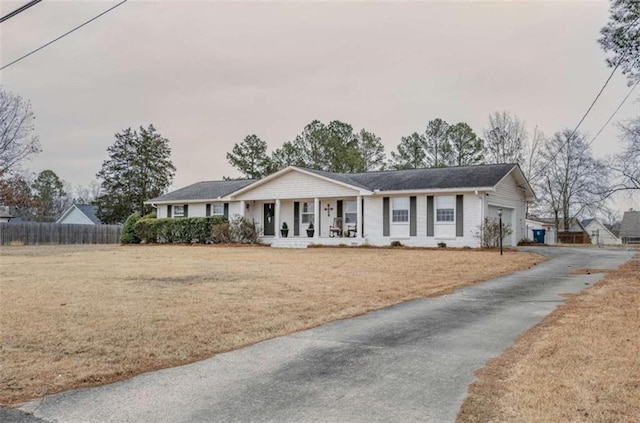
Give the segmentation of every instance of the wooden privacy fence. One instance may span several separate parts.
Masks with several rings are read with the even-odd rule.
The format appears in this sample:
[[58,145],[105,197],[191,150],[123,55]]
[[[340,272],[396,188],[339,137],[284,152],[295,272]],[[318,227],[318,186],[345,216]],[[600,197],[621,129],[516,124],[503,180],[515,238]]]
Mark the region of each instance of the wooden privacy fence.
[[574,244],[590,244],[591,242],[590,238],[588,234],[584,232],[558,232],[557,236],[557,240],[559,243]]
[[115,244],[120,243],[120,239],[122,228],[120,225],[90,225],[68,224],[45,223],[31,222],[22,222],[18,223],[0,223],[0,245],[9,245],[19,243],[28,245],[49,244]]

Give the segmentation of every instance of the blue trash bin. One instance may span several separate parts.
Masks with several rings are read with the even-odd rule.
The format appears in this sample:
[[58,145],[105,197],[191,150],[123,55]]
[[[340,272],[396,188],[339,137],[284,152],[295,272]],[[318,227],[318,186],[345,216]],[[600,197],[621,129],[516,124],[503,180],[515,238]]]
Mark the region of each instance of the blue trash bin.
[[547,232],[543,229],[533,229],[533,236],[536,243],[539,243],[544,244],[545,242],[545,232]]

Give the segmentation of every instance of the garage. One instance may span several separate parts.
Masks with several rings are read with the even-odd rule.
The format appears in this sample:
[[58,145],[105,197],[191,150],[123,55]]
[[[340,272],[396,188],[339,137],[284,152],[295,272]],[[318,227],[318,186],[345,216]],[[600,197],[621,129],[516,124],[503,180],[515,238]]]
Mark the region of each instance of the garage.
[[515,229],[513,224],[513,220],[514,210],[510,208],[489,205],[488,210],[488,218],[497,220],[499,219],[498,210],[502,207],[502,220],[504,225],[509,225],[512,231],[512,235],[506,236],[503,240],[503,246],[512,246],[515,244],[513,240],[515,233]]

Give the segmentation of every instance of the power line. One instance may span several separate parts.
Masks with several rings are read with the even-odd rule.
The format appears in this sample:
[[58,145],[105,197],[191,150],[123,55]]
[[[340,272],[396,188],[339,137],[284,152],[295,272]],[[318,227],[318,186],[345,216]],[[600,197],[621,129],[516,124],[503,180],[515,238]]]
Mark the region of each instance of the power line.
[[4,16],[0,18],[0,23],[1,23],[11,18],[24,11],[38,3],[43,0],[33,0],[28,3],[24,5]]
[[[559,152],[572,140],[578,129],[589,113],[592,109],[595,104],[606,87],[620,65],[626,56],[628,51],[627,49],[620,57],[614,68],[595,98],[572,132],[570,136],[565,140],[559,148],[558,151]],[[540,167],[539,171],[534,174],[530,179],[534,179],[538,177],[544,170],[546,168]],[[640,18],[640,17],[638,17],[625,28],[625,34]]]
[[624,98],[613,113],[592,139],[589,143],[589,145],[592,145],[595,140],[605,128],[630,96],[635,89],[640,83],[640,78],[632,87],[631,89]]
[[76,27],[62,35],[49,42],[25,55],[1,67],[0,66],[0,71],[5,69],[10,66],[20,61],[42,49],[50,45],[84,26],[104,15],[110,11],[125,3],[125,2],[129,0],[124,0],[110,8],[89,20]]

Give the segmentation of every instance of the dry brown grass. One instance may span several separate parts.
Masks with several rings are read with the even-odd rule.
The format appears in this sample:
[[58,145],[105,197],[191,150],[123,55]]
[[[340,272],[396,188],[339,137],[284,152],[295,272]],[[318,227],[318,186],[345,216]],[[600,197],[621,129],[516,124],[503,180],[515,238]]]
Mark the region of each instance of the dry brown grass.
[[457,423],[480,422],[640,422],[640,254],[636,259],[609,273],[604,280],[582,293],[571,297],[568,302],[546,318],[538,325],[519,337],[515,344],[497,358],[489,361],[486,367],[477,372],[478,381],[474,382],[458,416]]
[[265,248],[225,248],[202,246],[82,246],[28,247],[0,248],[2,272],[0,283],[0,402],[9,404],[76,387],[106,383],[146,371],[187,363],[276,336],[359,314],[413,298],[441,295],[462,286],[532,266],[543,258],[531,254],[508,252],[502,258],[494,252],[459,250],[364,249],[360,248],[289,250]]

